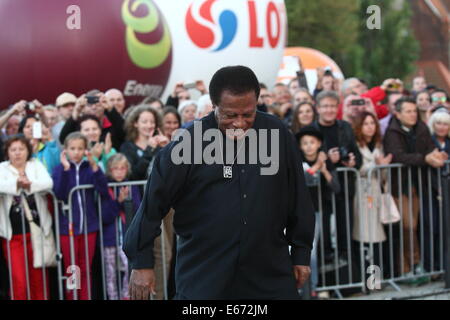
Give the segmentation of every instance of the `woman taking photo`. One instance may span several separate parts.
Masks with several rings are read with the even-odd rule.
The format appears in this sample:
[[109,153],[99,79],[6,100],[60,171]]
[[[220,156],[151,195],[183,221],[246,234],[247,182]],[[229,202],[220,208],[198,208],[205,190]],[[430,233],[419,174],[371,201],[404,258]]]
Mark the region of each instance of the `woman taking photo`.
[[[23,134],[30,143],[32,147],[32,157],[39,159],[45,167],[50,175],[53,171],[53,169],[61,162],[59,161],[60,149],[57,143],[53,138],[50,131],[47,126],[34,115],[27,115],[21,122],[19,126],[19,133]],[[40,122],[40,126],[36,126]]]
[[150,107],[146,106],[137,106],[129,115],[125,123],[125,129],[127,136],[126,141],[122,146],[120,151],[126,156],[132,167],[132,171],[130,180],[138,181],[147,179],[151,163],[159,150],[170,142],[168,138],[161,133],[160,119],[157,111]]
[[[33,253],[30,230],[29,218],[40,227],[46,237],[52,230],[52,219],[47,207],[46,191],[51,191],[53,183],[51,178],[43,164],[38,159],[32,159],[32,147],[25,137],[15,137],[8,140],[5,145],[5,153],[6,161],[0,163],[0,236],[2,240],[2,248],[12,276],[11,290],[12,294],[11,299],[16,300],[44,300],[48,293],[44,284],[43,270],[33,267]],[[28,205],[32,216],[28,218],[25,209]],[[30,297],[27,293],[27,287],[29,283]]]

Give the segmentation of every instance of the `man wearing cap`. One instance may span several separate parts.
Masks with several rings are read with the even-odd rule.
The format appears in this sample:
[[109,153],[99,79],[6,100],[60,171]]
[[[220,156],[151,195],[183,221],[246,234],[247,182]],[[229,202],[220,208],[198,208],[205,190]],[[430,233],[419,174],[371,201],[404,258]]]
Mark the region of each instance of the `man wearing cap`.
[[[124,120],[116,109],[113,104],[111,104],[103,93],[96,89],[93,89],[88,92],[77,99],[71,115],[62,128],[59,138],[60,142],[64,143],[65,138],[71,133],[80,130],[80,126],[78,122],[79,118],[83,115],[91,115],[97,117],[102,125],[101,141],[104,141],[107,134],[110,132],[113,146],[117,150],[119,150],[124,140],[125,135],[124,128]],[[92,102],[89,102],[90,97],[94,99]]]
[[54,139],[59,142],[59,137],[62,129],[65,123],[71,116],[77,99],[75,95],[66,92],[58,96],[55,104],[57,108],[60,121],[55,124],[52,129],[52,134]]

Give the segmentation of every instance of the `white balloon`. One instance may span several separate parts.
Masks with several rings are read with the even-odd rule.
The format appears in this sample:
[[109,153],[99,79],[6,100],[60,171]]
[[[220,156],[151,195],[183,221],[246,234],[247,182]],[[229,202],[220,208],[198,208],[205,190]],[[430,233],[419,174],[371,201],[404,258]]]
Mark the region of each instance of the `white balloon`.
[[[170,94],[177,82],[193,83],[197,80],[203,80],[207,87],[214,72],[223,67],[233,65],[244,65],[250,67],[256,74],[259,80],[270,87],[274,85],[281,65],[287,36],[287,18],[284,0],[179,0],[175,1],[155,0],[168,23],[173,43],[173,62],[172,69],[168,84],[163,95],[163,100]],[[195,33],[195,27],[199,27],[203,32]],[[190,11],[193,17],[189,21]],[[221,27],[221,19],[223,19],[223,27]],[[235,20],[237,27],[233,28]],[[231,37],[234,33],[235,28],[235,36]],[[201,48],[198,43],[202,44]]]

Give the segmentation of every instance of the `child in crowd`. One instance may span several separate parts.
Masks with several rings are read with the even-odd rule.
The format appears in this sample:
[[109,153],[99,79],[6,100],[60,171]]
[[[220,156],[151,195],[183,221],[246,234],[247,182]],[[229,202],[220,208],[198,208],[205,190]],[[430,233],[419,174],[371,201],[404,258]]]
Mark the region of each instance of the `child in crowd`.
[[[94,185],[93,189],[80,190],[73,193],[71,210],[72,214],[72,222],[70,222],[68,213],[60,210],[59,221],[60,242],[66,271],[72,264],[79,267],[80,285],[77,292],[78,299],[85,300],[90,299],[91,285],[87,278],[91,279],[91,268],[96,246],[97,233],[99,229],[99,220],[96,203],[95,192],[100,195],[102,202],[110,200],[106,177],[102,172],[91,154],[87,149],[88,143],[86,137],[79,132],[75,132],[67,136],[64,143],[64,150],[60,155],[61,164],[55,167],[53,174],[54,192],[58,199],[68,204],[70,191],[77,186],[86,185]],[[72,235],[74,246],[74,257],[71,256],[70,244]],[[73,290],[67,290],[67,297],[70,301],[73,297]],[[103,210],[103,214],[108,213]]]
[[[340,186],[336,171],[332,163],[327,158],[327,156],[321,149],[323,138],[322,134],[312,126],[308,126],[301,129],[296,135],[297,140],[303,156],[303,166],[305,173],[305,181],[310,191],[316,213],[316,222],[315,235],[311,257],[311,264],[312,274],[311,278],[312,284],[311,288],[312,296],[316,298],[316,290],[318,283],[318,262],[317,258],[319,235],[320,228],[323,227],[323,239],[325,251],[321,253],[326,257],[332,255],[330,228],[330,218],[332,211],[332,193],[340,193]],[[319,188],[320,192],[322,208],[319,205]],[[322,220],[319,212],[322,209]]]
[[117,153],[113,146],[112,142],[111,133],[107,134],[104,142],[101,141],[102,129],[101,123],[96,116],[89,115],[85,115],[79,119],[80,127],[80,132],[87,138],[88,142],[88,148],[90,152],[93,156],[93,158],[102,170],[104,173],[106,170],[107,162],[110,157]]
[[[128,286],[128,261],[122,249],[123,237],[126,230],[126,218],[131,219],[138,208],[140,204],[140,194],[138,186],[130,186],[132,187],[108,188],[112,199],[104,209],[109,211],[108,215],[113,217],[112,221],[107,220],[103,221],[103,241],[106,275],[107,291],[109,300],[129,299]],[[125,155],[118,153],[113,156],[108,160],[106,173],[110,182],[121,183],[126,182],[131,174],[131,166]],[[121,290],[118,290],[118,280],[122,283]]]

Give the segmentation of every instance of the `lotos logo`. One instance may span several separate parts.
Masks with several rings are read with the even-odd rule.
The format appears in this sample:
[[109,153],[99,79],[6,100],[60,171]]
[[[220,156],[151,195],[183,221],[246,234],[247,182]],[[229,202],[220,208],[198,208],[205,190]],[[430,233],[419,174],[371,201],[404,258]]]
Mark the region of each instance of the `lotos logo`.
[[200,6],[199,15],[203,23],[201,23],[194,18],[192,4],[190,6],[186,18],[186,29],[190,38],[194,43],[194,44],[203,49],[211,48],[217,41],[216,35],[214,30],[218,23],[221,30],[221,39],[219,45],[211,51],[221,51],[230,45],[236,35],[238,24],[237,18],[234,12],[230,10],[225,10],[219,14],[218,21],[213,20],[212,11],[213,7],[217,0],[208,0]]
[[[224,10],[215,20],[212,13],[217,0],[206,0],[197,11],[193,10],[193,4],[191,4],[188,10],[185,23],[188,34],[194,44],[203,49],[217,47],[211,51],[219,51],[228,47],[236,36],[238,24],[236,15],[231,10]],[[263,48],[268,46],[273,49],[279,46],[282,35],[282,17],[284,13],[284,4],[277,5],[272,1],[263,1],[247,0],[246,2],[248,13],[249,28],[248,35],[249,39],[248,44],[250,48]],[[219,45],[215,45],[219,42],[217,38],[218,31],[217,25],[218,23],[222,32],[222,37]],[[230,5],[229,1],[226,5]]]
[[[139,67],[146,69],[151,69],[159,67],[166,61],[171,51],[172,44],[169,29],[166,22],[151,0],[135,0],[131,6],[131,11],[135,14],[141,5],[144,5],[148,11],[147,15],[142,17],[138,17],[132,14],[129,9],[130,0],[125,0],[122,6],[122,18],[127,27],[126,30],[126,44],[128,53],[133,63]],[[149,34],[162,29],[160,37],[155,43],[149,44],[141,42],[137,37],[135,33]]]

